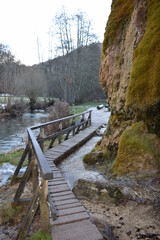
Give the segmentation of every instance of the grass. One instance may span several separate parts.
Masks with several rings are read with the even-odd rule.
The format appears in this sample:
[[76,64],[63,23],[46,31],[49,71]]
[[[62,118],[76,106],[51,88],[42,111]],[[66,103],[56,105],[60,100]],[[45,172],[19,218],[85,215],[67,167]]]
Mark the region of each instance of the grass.
[[[17,166],[24,150],[23,149],[19,149],[12,152],[6,153],[1,153],[0,156],[0,166],[2,166],[2,164],[8,162],[13,165]],[[27,161],[25,161],[23,166],[26,166],[27,165]]]
[[70,113],[73,114],[78,114],[82,112],[86,111],[91,107],[97,107],[99,105],[104,104],[105,106],[106,102],[104,99],[104,101],[100,101],[90,102],[83,103],[80,105],[70,106]]
[[41,231],[39,231],[30,239],[33,240],[52,240],[52,238],[50,234],[49,233],[45,233]]
[[2,223],[4,224],[8,223],[10,225],[14,224],[15,221],[17,221],[17,215],[22,211],[22,207],[18,206],[14,208],[13,209],[10,203],[8,203],[2,206],[0,212],[1,212],[0,216],[1,214]]

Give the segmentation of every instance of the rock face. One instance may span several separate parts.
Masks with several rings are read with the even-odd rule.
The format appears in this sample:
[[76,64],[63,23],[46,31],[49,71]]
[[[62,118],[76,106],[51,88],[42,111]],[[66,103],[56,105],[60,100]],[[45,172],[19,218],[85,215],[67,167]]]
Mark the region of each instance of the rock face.
[[114,159],[113,169],[116,174],[121,174],[139,172],[153,170],[154,172],[160,169],[160,108],[160,22],[159,18],[160,14],[160,4],[159,0],[113,0],[111,13],[106,28],[102,51],[102,60],[100,74],[100,80],[108,101],[111,107],[111,115],[107,131],[105,133],[101,142],[96,147],[97,151],[101,151],[105,152],[105,157]]

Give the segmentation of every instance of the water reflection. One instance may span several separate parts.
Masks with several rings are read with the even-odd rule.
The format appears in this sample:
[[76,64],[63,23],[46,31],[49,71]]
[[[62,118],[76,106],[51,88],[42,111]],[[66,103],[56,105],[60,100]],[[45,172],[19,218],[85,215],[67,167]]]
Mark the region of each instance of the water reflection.
[[24,147],[26,140],[27,131],[27,127],[37,124],[44,121],[48,116],[49,115],[44,112],[38,112],[34,113],[27,113],[22,116],[16,118],[12,118],[1,122],[0,129],[0,153],[7,152],[19,147]]

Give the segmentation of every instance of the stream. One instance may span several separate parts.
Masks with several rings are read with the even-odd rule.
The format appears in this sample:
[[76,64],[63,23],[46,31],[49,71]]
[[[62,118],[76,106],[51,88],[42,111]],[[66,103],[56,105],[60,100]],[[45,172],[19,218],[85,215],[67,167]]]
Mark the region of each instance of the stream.
[[[29,113],[23,115],[23,116],[6,121],[1,123],[0,132],[0,153],[4,153],[12,150],[16,148],[24,147],[26,143],[27,127],[32,126],[41,122],[44,122],[48,115],[43,112],[38,112],[33,114]],[[93,149],[96,144],[102,137],[103,132],[106,130],[104,126],[100,131],[100,136],[96,136],[92,138],[84,145],[79,149],[68,157],[65,161],[63,161],[59,167],[68,182],[71,189],[72,189],[75,182],[80,178],[92,180],[104,180],[103,175],[95,171],[85,168],[83,163],[83,159],[84,155],[88,153]],[[4,185],[8,179],[13,174],[15,170],[15,166],[10,165],[9,163],[4,163],[0,168],[0,186]],[[94,107],[92,114],[92,119],[100,123],[105,118],[105,122],[107,123],[109,119],[110,114],[111,113],[104,109],[97,111]]]
[[[92,151],[98,141],[101,140],[102,137],[98,136],[94,136],[96,137],[91,138],[88,142],[75,152],[72,154],[62,162],[59,166],[60,169],[68,184],[71,189],[73,188],[75,182],[79,179],[86,179],[94,181],[97,180],[105,180],[105,179],[102,174],[101,174],[96,171],[90,170],[88,168],[87,169],[83,163],[83,159],[84,155]],[[106,128],[102,128],[101,131],[104,131],[105,129]]]
[[26,143],[27,129],[27,127],[40,123],[45,120],[48,116],[49,115],[44,112],[38,112],[40,111],[33,113],[26,113],[19,117],[13,118],[0,122],[0,153],[5,153],[13,150],[14,149],[24,147]]

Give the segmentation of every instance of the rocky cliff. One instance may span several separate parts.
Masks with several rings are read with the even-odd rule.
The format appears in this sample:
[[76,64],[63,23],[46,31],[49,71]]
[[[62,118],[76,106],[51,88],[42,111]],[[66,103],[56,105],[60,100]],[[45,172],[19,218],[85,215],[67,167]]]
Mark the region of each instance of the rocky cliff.
[[115,174],[141,173],[150,174],[157,173],[160,169],[160,17],[160,0],[113,0],[112,4],[111,13],[107,22],[102,51],[102,60],[100,74],[100,80],[108,101],[111,107],[111,117],[106,131],[101,142],[96,146],[96,150],[103,152],[103,159],[106,161],[113,159],[112,170]]

